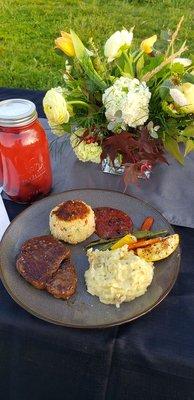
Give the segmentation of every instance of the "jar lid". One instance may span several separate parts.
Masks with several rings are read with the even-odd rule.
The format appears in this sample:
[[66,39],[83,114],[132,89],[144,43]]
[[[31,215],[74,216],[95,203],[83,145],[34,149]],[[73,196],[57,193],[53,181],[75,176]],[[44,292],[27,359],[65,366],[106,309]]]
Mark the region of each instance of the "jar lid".
[[7,127],[17,127],[26,125],[32,122],[37,118],[37,114],[35,104],[32,102],[28,100],[22,99],[12,99],[8,100],[5,100],[0,102],[0,126]]

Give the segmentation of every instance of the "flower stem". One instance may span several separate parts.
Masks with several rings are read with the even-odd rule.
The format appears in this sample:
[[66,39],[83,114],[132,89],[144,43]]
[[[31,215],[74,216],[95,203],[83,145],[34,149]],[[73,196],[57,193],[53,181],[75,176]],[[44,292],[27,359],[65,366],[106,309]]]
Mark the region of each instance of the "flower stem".
[[184,16],[182,16],[177,26],[175,31],[172,36],[171,42],[170,43],[165,54],[165,57],[166,59],[169,53],[171,48],[173,49],[173,46],[175,41],[177,37],[183,21],[184,20]]
[[140,51],[134,59],[134,63],[138,61],[138,60],[144,53],[144,51]]
[[123,54],[125,58],[125,60],[126,60],[128,64],[130,69],[130,73],[133,78],[134,76],[134,74],[132,62],[131,60],[125,51],[124,50]]
[[159,72],[167,65],[171,63],[174,59],[178,57],[184,52],[188,49],[185,45],[185,41],[178,51],[167,58],[160,64],[155,68],[144,75],[141,80],[147,82],[154,76]]
[[117,67],[118,68],[120,73],[121,73],[123,76],[124,72],[118,64],[119,63],[116,63]]

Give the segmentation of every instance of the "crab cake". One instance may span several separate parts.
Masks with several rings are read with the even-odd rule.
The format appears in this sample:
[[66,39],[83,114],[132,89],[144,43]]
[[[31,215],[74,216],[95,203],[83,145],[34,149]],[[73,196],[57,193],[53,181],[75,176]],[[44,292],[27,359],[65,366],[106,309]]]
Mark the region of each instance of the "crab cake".
[[83,241],[93,234],[95,230],[95,216],[93,211],[91,207],[82,201],[78,200],[69,200],[60,204],[51,210],[50,215],[50,229],[53,236],[58,239],[66,242],[71,244],[75,244]]

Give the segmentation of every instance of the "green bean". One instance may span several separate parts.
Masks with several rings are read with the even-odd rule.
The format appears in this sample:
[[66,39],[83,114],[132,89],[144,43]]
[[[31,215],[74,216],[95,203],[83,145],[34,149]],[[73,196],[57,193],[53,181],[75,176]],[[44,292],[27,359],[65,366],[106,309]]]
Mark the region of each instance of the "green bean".
[[146,239],[153,238],[159,236],[166,236],[168,232],[167,230],[162,230],[158,231],[135,231],[132,233],[137,239],[141,239],[148,238]]

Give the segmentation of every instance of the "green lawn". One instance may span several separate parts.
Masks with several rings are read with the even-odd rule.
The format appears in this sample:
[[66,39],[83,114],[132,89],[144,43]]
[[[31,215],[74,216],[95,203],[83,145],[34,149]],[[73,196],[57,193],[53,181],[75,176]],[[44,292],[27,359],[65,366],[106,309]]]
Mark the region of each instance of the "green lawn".
[[170,27],[174,29],[180,17],[184,14],[185,20],[180,37],[186,37],[191,50],[194,54],[194,23],[193,0],[149,0],[145,1],[109,0],[13,0],[0,0],[0,52],[1,56],[0,69],[0,86],[45,89],[61,84],[61,73],[65,60],[54,51],[54,38],[58,37],[61,30],[68,30],[71,26],[85,42],[91,35],[95,40],[97,44],[103,44],[108,37],[115,31],[124,27],[129,28],[135,24],[134,34],[138,42],[142,38],[158,33],[163,29]]

